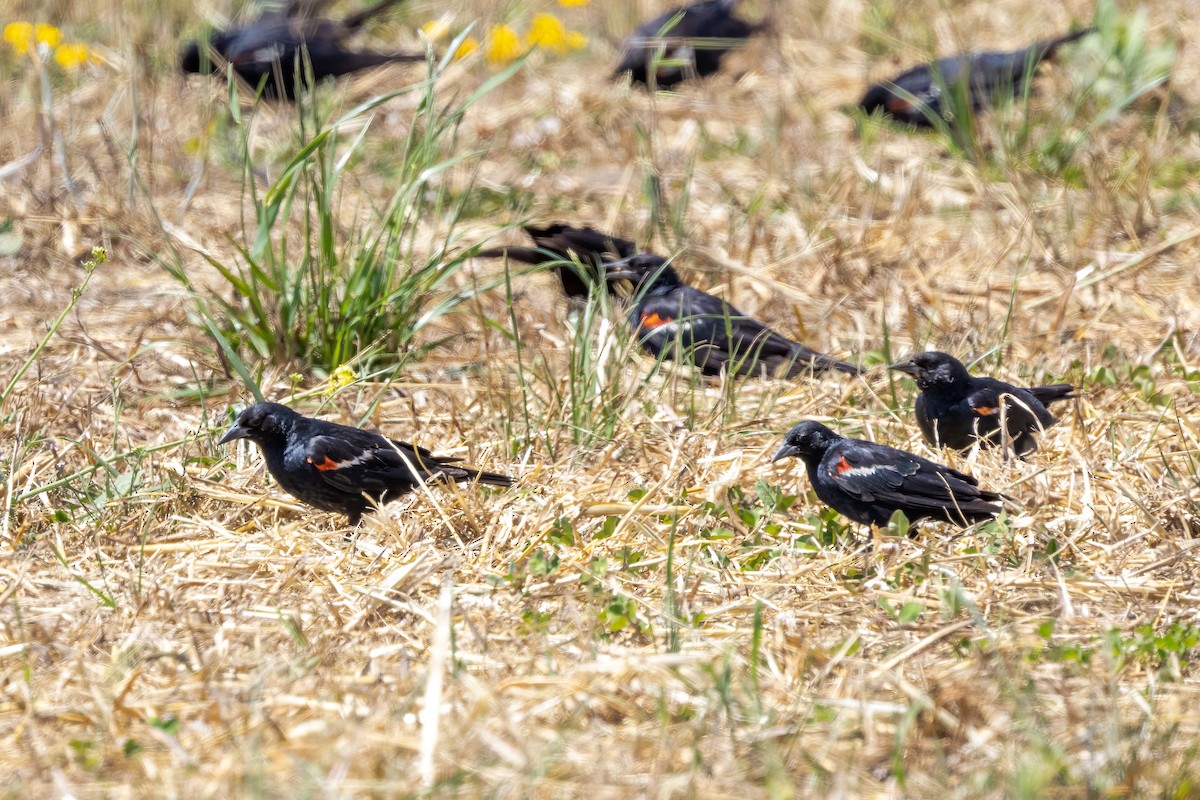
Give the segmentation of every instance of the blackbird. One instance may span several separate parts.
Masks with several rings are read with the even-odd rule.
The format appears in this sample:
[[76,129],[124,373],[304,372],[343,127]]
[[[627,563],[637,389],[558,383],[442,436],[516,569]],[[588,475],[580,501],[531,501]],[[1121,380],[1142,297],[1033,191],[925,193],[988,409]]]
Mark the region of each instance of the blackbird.
[[736,17],[733,13],[738,0],[708,0],[673,9],[639,26],[624,42],[621,61],[614,71],[614,78],[629,73],[633,81],[649,87],[670,88],[689,78],[707,76],[718,72],[724,55],[754,33],[763,28],[763,24],[752,24]]
[[225,62],[254,89],[262,88],[263,95],[268,98],[295,100],[298,84],[308,88],[308,67],[314,81],[342,75],[392,62],[425,61],[425,54],[385,53],[352,50],[344,47],[343,40],[372,17],[404,0],[382,0],[377,5],[338,21],[310,15],[313,9],[325,4],[291,3],[286,9],[266,13],[248,24],[214,33],[207,42],[189,42],[180,53],[180,68],[187,73],[223,74]]
[[862,370],[857,366],[817,352],[783,336],[719,298],[685,284],[667,260],[652,254],[644,253],[610,263],[607,274],[608,281],[629,280],[635,285],[634,301],[630,314],[630,323],[643,347],[656,357],[689,361],[707,375],[717,375],[726,371],[739,375],[774,376],[781,372],[787,377],[796,377],[815,371],[836,370],[851,374],[860,374]]
[[593,286],[604,285],[603,275],[606,263],[634,255],[638,251],[635,243],[586,227],[574,227],[556,222],[544,228],[524,226],[525,231],[533,241],[534,247],[506,246],[481,251],[477,256],[487,258],[506,258],[526,264],[537,265],[546,264],[554,267],[567,297],[573,300],[586,300]]
[[1025,81],[1042,61],[1053,58],[1060,47],[1093,32],[1096,28],[1085,28],[1056,38],[1038,42],[1025,48],[1010,52],[980,52],[955,55],[912,68],[891,79],[869,86],[859,105],[869,114],[879,111],[899,122],[914,126],[932,127],[934,119],[946,116],[948,110],[943,101],[943,90],[951,90],[965,80],[972,110],[980,111],[1003,93],[1019,96],[1023,92]]
[[268,470],[286,491],[301,501],[318,509],[344,514],[352,527],[359,524],[362,514],[412,491],[421,483],[473,481],[496,486],[512,486],[513,479],[505,475],[454,465],[453,460],[437,457],[428,450],[384,437],[379,433],[303,416],[290,408],[276,403],[260,402],[245,409],[218,443],[223,444],[239,439],[248,439],[258,444],[263,451]]
[[868,441],[842,437],[824,425],[813,421],[803,421],[791,429],[772,459],[773,463],[789,457],[798,457],[804,461],[809,479],[819,499],[839,513],[860,524],[885,527],[896,511],[902,511],[911,522],[929,518],[963,526],[993,518],[999,513],[1003,495],[979,488],[976,478],[905,451]]
[[1007,439],[1018,456],[1025,457],[1038,449],[1035,434],[1058,422],[1046,408],[1049,403],[1075,397],[1075,386],[1065,383],[1039,387],[1021,388],[990,377],[972,377],[962,363],[946,353],[932,351],[916,354],[908,361],[892,365],[890,368],[913,376],[920,391],[914,404],[917,420],[926,441],[936,446],[943,445],[960,450],[968,449],[978,442],[984,448],[1001,444],[1006,439],[1001,434],[1001,419],[1004,418]]

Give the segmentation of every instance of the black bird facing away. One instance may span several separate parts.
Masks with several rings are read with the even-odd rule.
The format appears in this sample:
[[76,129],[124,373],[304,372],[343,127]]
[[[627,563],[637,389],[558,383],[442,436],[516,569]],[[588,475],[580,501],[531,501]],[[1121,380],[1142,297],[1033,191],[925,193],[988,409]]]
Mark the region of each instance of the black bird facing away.
[[775,332],[759,321],[746,315],[721,299],[685,284],[667,260],[653,254],[640,254],[608,264],[608,281],[629,280],[635,285],[634,303],[630,313],[630,323],[642,347],[658,358],[689,361],[707,375],[717,375],[726,371],[739,375],[774,376],[782,372],[785,377],[793,378],[815,371],[836,370],[851,374],[861,374],[859,367],[820,353]]
[[804,421],[791,428],[771,462],[797,456],[804,462],[810,482],[820,500],[846,517],[861,524],[885,527],[898,509],[912,522],[927,518],[964,526],[993,518],[1002,510],[998,504],[1004,498],[1000,494],[979,488],[977,480],[971,476],[905,451],[868,441],[845,438],[818,422]]
[[377,5],[338,21],[306,15],[325,3],[304,5],[294,2],[286,9],[267,13],[246,25],[216,32],[208,42],[190,42],[184,48],[180,57],[180,67],[184,72],[222,74],[226,62],[253,88],[263,87],[263,95],[269,98],[295,100],[297,84],[307,85],[310,64],[313,81],[339,76],[392,62],[425,61],[425,54],[383,53],[347,49],[342,41],[372,17],[405,0],[382,0]]
[[916,354],[908,361],[892,365],[891,369],[913,376],[920,391],[914,404],[917,420],[926,441],[933,445],[943,445],[960,450],[970,449],[977,441],[981,447],[995,447],[1006,439],[1001,434],[1001,420],[1005,420],[1005,434],[1016,454],[1025,457],[1037,450],[1036,433],[1058,422],[1045,407],[1052,402],[1075,397],[1075,387],[1070,384],[1023,388],[989,377],[972,377],[962,363],[948,354],[934,351]]
[[870,86],[859,104],[869,115],[879,111],[902,123],[914,126],[932,127],[934,118],[945,118],[949,110],[942,93],[965,85],[973,111],[980,111],[1004,92],[1018,97],[1023,91],[1026,78],[1031,75],[1042,61],[1053,58],[1060,47],[1093,32],[1096,28],[1085,28],[1060,37],[1035,43],[1025,48],[1010,52],[980,52],[955,55],[912,68],[891,79]]
[[522,263],[534,265],[553,265],[568,298],[574,300],[586,300],[593,286],[607,286],[604,276],[605,265],[609,262],[635,255],[638,247],[632,242],[589,228],[556,223],[543,228],[525,225],[524,229],[533,241],[534,247],[507,246],[481,251],[477,256],[487,258],[507,258]]
[[670,88],[692,77],[702,77],[717,73],[725,54],[765,26],[750,23],[736,17],[733,12],[738,0],[708,0],[673,9],[639,26],[624,42],[621,61],[614,71],[614,78],[629,73],[633,81],[649,87]]
[[350,526],[358,526],[363,513],[413,491],[420,483],[473,481],[496,486],[512,486],[513,479],[505,475],[454,465],[452,459],[439,458],[426,449],[387,438],[378,433],[304,416],[285,406],[276,403],[260,402],[245,409],[218,443],[225,444],[240,439],[248,439],[258,444],[263,452],[268,470],[285,491],[308,505],[347,516]]

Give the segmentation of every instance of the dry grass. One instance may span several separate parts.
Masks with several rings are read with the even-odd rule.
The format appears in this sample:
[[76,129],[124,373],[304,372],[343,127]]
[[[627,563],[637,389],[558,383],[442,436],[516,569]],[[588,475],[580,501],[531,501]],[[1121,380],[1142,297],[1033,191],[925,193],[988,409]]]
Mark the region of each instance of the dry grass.
[[[518,370],[502,291],[487,294],[438,329],[464,333],[392,385],[355,384],[319,409],[328,418],[355,422],[375,403],[374,425],[522,478],[513,491],[430,491],[367,519],[351,548],[334,518],[296,507],[267,477],[256,451],[215,448],[228,403],[247,399],[188,316],[189,303],[149,256],[179,246],[197,281],[218,285],[200,250],[228,259],[240,238],[243,189],[219,129],[223,89],[169,72],[178,33],[212,5],[20,3],[12,18],[49,19],[105,48],[109,66],[56,87],[54,110],[76,186],[67,190],[50,146],[0,187],[0,220],[12,220],[23,240],[4,265],[0,383],[14,373],[82,279],[79,256],[101,243],[111,258],[3,408],[0,462],[7,513],[0,535],[0,772],[4,796],[460,796],[464,797],[1191,796],[1199,790],[1196,643],[1160,637],[1196,628],[1200,428],[1197,134],[1166,115],[1161,94],[1096,132],[1075,158],[1070,180],[1011,158],[977,169],[934,138],[881,130],[859,140],[838,106],[854,100],[868,77],[965,45],[1015,46],[1091,16],[1088,3],[899,2],[883,26],[865,2],[767,4],[776,31],[732,60],[731,75],[662,98],[598,81],[634,4],[559,11],[592,37],[588,50],[563,60],[537,59],[466,116],[460,147],[487,149],[476,178],[479,238],[526,217],[590,222],[674,253],[692,277],[818,348],[875,362],[926,345],[985,358],[982,368],[1023,381],[1067,377],[1087,390],[1028,463],[939,453],[1020,502],[1008,522],[964,535],[936,526],[867,560],[858,530],[829,528],[796,467],[765,464],[781,433],[801,417],[836,418],[839,429],[927,453],[911,421],[909,388],[874,370],[866,379],[708,385],[675,370],[643,382],[644,357],[600,367],[622,410],[613,440],[579,447],[553,394],[563,390],[572,335],[549,278],[517,279],[516,315],[526,350]],[[37,84],[23,61],[0,73],[0,163],[15,162],[40,145]],[[387,191],[386,144],[403,134],[412,109],[400,98],[373,119],[373,147],[341,201],[347,227]],[[250,147],[261,169],[275,173],[297,144],[294,116],[285,108],[256,111]],[[1194,41],[1200,32],[1193,4],[1154,3],[1150,37]],[[412,75],[396,67],[324,91],[346,107]],[[410,17],[375,32],[406,44],[433,7],[416,3]],[[1175,69],[1185,114],[1200,66],[1186,48]],[[468,91],[488,72],[470,61],[446,77],[447,89]],[[1050,74],[1033,112],[1048,115],[1071,80]],[[762,481],[800,499],[774,514],[754,489]],[[287,398],[289,368],[279,367],[263,385]],[[476,5],[485,21],[527,15]],[[604,348],[611,328],[577,346]],[[146,191],[131,188],[130,151]]]

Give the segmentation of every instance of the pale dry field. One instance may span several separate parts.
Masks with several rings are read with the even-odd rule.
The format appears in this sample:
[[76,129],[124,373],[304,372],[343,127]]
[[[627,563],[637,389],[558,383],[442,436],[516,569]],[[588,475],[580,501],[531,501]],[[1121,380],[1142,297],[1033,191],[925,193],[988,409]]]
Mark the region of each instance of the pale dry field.
[[[952,153],[942,137],[856,127],[842,110],[872,80],[932,55],[973,47],[1014,47],[1092,19],[1088,2],[746,2],[747,16],[771,16],[775,28],[730,60],[724,76],[659,97],[605,81],[619,36],[660,4],[469,3],[455,23],[525,21],[548,9],[590,37],[586,49],[561,57],[538,55],[467,111],[447,152],[468,157],[436,179],[468,196],[452,249],[520,240],[511,224],[560,220],[594,225],[673,254],[685,275],[814,347],[873,367],[864,378],[712,383],[630,352],[623,321],[571,321],[549,275],[513,275],[422,330],[421,341],[447,340],[385,380],[369,376],[330,393],[327,373],[301,359],[269,364],[243,353],[267,396],[338,421],[363,424],[519,478],[514,490],[430,488],[367,518],[351,546],[340,519],[297,506],[267,476],[257,449],[216,447],[233,406],[252,397],[200,325],[193,299],[162,265],[176,258],[205,296],[234,297],[208,260],[234,265],[253,234],[252,191],[260,197],[304,141],[294,109],[267,105],[231,122],[223,83],[173,73],[178,39],[229,9],[224,3],[16,3],[3,20],[49,21],[100,50],[107,64],[50,80],[56,149],[33,63],[5,50],[0,61],[1,384],[9,384],[86,276],[79,263],[98,244],[109,258],[3,401],[0,464],[5,511],[0,537],[0,796],[71,797],[1189,797],[1200,793],[1199,575],[1192,550],[1200,511],[1200,203],[1195,104],[1200,10],[1188,2],[1152,3],[1145,37],[1157,46],[1179,40],[1172,81],[1086,133],[1065,167],[1030,156],[1066,115],[1086,53],[1048,70],[1031,105],[1029,144],[1001,144],[1026,118],[1019,107],[984,118],[979,164]],[[822,516],[798,462],[766,463],[784,431],[803,417],[956,464],[1017,501],[1005,520],[965,534],[938,524],[869,556],[863,531]],[[1029,461],[929,451],[911,419],[912,388],[880,367],[917,347],[949,350],[1013,381],[1076,381],[1085,390]],[[407,135],[419,96],[403,95],[377,108],[337,191],[335,239],[369,227],[393,190],[396,145]],[[322,120],[421,77],[421,67],[393,66],[319,90]],[[443,11],[417,0],[368,32],[373,46],[418,47],[415,27]],[[443,105],[468,95],[494,72],[478,57],[451,66],[436,89]],[[438,292],[448,294],[496,279],[502,264],[470,259]],[[412,231],[422,259],[446,241],[447,220],[431,212]],[[244,132],[255,170],[244,179],[237,153]],[[279,229],[299,231],[300,208]]]

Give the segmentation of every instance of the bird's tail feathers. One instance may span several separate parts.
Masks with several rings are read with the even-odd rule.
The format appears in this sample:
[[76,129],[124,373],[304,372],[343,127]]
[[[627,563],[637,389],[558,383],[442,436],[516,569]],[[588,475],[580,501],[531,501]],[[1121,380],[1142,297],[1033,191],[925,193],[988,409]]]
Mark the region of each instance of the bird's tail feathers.
[[385,53],[363,52],[353,54],[354,58],[360,60],[355,69],[367,68],[395,62],[422,62],[426,60],[426,53]]
[[808,349],[803,347],[798,353],[795,361],[789,372],[788,377],[798,377],[811,370],[819,372],[833,370],[852,375],[859,375],[865,372],[862,368],[854,364],[831,357]]
[[533,265],[540,264],[553,259],[547,255],[545,251],[536,248],[517,246],[503,246],[480,251],[475,256],[481,258],[507,258],[512,261]]
[[382,1],[368,8],[348,16],[343,19],[342,23],[345,28],[349,30],[353,30],[362,26],[366,21],[393,6],[407,0],[380,0]]
[[1040,59],[1053,59],[1057,51],[1061,46],[1075,41],[1098,30],[1095,26],[1090,26],[1058,37],[1040,42],[1035,47],[1040,54]]
[[1076,387],[1071,384],[1063,383],[1037,387],[1032,387],[1028,390],[1036,399],[1044,405],[1048,405],[1053,402],[1078,397],[1076,393]]
[[462,473],[461,477],[457,474],[453,477],[457,480],[473,481],[488,485],[507,487],[512,487],[515,483],[515,479],[510,476],[493,472],[464,467],[458,467],[453,470],[457,473]]

